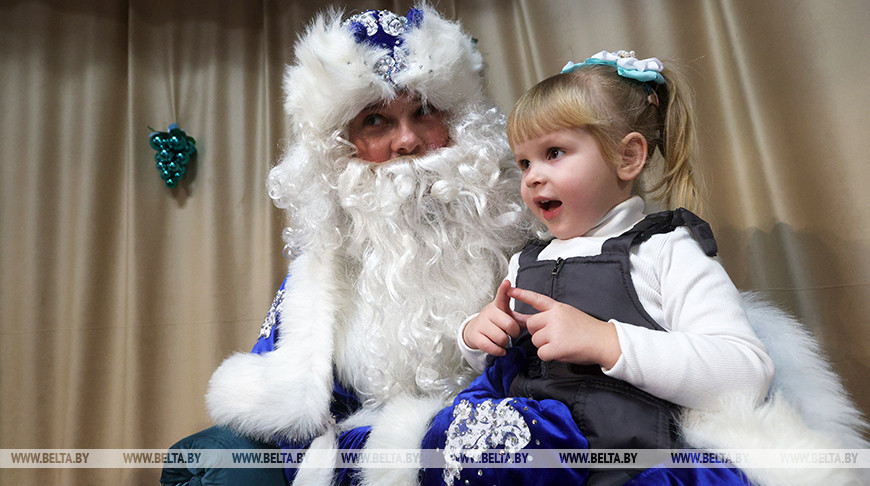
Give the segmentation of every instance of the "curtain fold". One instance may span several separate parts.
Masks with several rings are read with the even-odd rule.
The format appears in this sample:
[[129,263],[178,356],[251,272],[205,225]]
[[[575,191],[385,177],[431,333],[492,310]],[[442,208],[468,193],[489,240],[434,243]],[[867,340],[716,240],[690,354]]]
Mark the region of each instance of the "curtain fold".
[[[210,425],[202,400],[211,371],[231,352],[249,350],[286,268],[280,235],[286,222],[265,193],[265,175],[280,158],[287,131],[281,88],[283,68],[292,58],[291,46],[313,13],[329,4],[308,2],[100,1],[59,2],[18,0],[0,3],[0,367],[0,448],[160,448]],[[441,1],[436,7],[459,20],[476,39],[487,64],[487,90],[506,114],[517,97],[536,82],[600,50],[633,49],[641,56],[683,61],[696,88],[700,137],[698,168],[708,186],[710,215],[725,266],[739,288],[760,291],[800,318],[817,335],[862,411],[870,410],[870,258],[870,194],[867,190],[870,114],[870,68],[862,55],[870,50],[870,5],[860,0],[833,2],[518,0],[481,0],[473,2]],[[198,152],[184,181],[173,190],[159,178],[148,137],[151,129],[163,130],[175,122],[196,140]],[[0,482],[84,484],[111,482],[156,482],[160,469],[0,469]],[[343,4],[345,11],[385,8],[405,12],[412,1],[352,1]]]

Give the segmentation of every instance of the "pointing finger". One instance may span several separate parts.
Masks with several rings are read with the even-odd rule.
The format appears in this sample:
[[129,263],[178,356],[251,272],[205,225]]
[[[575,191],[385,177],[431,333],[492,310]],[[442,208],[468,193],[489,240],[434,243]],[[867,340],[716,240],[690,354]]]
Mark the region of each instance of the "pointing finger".
[[506,291],[508,296],[521,301],[531,306],[541,312],[549,310],[556,306],[558,302],[547,296],[528,290],[516,288],[511,288]]

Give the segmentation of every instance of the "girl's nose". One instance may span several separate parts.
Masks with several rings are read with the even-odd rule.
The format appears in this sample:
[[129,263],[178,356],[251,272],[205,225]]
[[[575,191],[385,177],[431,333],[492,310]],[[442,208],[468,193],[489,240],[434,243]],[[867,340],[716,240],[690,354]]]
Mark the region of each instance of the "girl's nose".
[[523,179],[524,183],[529,187],[533,187],[539,185],[545,181],[545,176],[543,171],[539,168],[541,164],[530,163],[524,174]]

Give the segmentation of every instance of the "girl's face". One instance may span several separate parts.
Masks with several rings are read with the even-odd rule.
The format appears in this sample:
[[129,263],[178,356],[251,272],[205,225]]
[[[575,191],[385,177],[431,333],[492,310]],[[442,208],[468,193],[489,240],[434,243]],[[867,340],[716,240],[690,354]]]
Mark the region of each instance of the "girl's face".
[[357,157],[376,163],[385,162],[401,156],[422,155],[430,151],[447,145],[449,133],[443,113],[422,102],[416,97],[404,94],[386,104],[373,105],[364,109],[348,123],[348,138],[357,148]]
[[529,139],[514,146],[515,159],[522,172],[521,192],[523,200],[556,238],[565,239],[584,235],[600,221],[613,207],[631,197],[631,182],[622,179],[615,163],[606,160],[596,140],[587,130],[578,128],[566,128]]

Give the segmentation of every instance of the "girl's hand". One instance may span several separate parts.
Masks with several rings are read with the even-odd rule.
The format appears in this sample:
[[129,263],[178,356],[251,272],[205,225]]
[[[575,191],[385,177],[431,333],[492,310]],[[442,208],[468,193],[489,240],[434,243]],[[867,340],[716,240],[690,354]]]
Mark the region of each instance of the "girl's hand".
[[502,356],[506,354],[505,348],[509,343],[511,338],[517,338],[521,331],[520,326],[514,318],[513,312],[510,308],[510,297],[506,294],[511,287],[510,281],[506,280],[500,284],[494,300],[489,304],[473,319],[466,325],[463,331],[463,340],[470,349],[478,349],[495,356]]
[[549,297],[535,292],[511,287],[507,292],[507,296],[526,303],[540,312],[531,316],[512,311],[512,316],[520,326],[527,329],[532,336],[532,342],[538,349],[538,357],[544,361],[561,361],[584,365],[597,364],[607,369],[612,368],[622,354],[615,326],[611,323],[599,320],[572,306],[556,301]]

